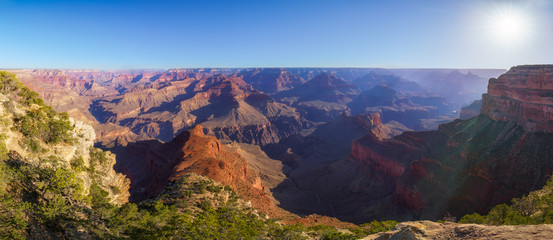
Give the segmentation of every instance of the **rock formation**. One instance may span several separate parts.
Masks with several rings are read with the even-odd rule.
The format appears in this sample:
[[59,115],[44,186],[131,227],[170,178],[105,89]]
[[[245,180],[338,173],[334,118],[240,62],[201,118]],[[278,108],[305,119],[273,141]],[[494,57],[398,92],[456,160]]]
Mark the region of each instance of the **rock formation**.
[[[359,91],[355,85],[347,83],[355,80],[363,87],[384,84],[398,88],[399,93],[410,92],[408,98],[416,107],[412,113],[388,107],[379,108],[382,117],[385,121],[402,119],[401,123],[412,128],[420,129],[428,124],[432,127],[437,124],[408,123],[402,120],[424,117],[428,118],[428,111],[432,112],[430,118],[434,118],[434,112],[447,113],[440,98],[421,93],[414,83],[393,75],[390,71],[382,69],[356,68],[296,68],[224,69],[196,68],[198,69],[171,69],[166,71],[155,69],[112,71],[84,70],[47,70],[35,69],[9,70],[15,73],[57,111],[65,111],[73,118],[93,126],[96,131],[97,141],[108,147],[138,140],[156,138],[168,142],[181,131],[200,123],[204,125],[209,134],[225,139],[258,144],[274,143],[281,139],[297,133],[302,129],[311,125],[305,119],[327,122],[350,110],[347,104],[356,98]],[[237,93],[236,98],[219,101],[230,95],[216,93],[234,88],[228,91],[231,95]],[[241,117],[245,114],[251,114],[251,121],[247,118]],[[235,83],[223,88],[229,81]],[[225,78],[213,77],[217,75],[225,75]],[[268,96],[260,91],[275,95]],[[219,83],[209,81],[218,79]],[[211,87],[220,89],[210,91]],[[359,108],[367,108],[361,104]],[[451,78],[456,81],[460,78]]]
[[120,205],[128,202],[129,194],[129,180],[123,175],[114,171],[113,167],[115,163],[115,156],[108,152],[100,163],[93,163],[91,151],[97,151],[102,154],[102,150],[94,150],[95,133],[93,128],[80,121],[69,119],[72,128],[68,132],[71,142],[48,143],[42,141],[33,136],[26,136],[17,130],[15,126],[16,119],[26,116],[33,111],[40,111],[39,106],[37,105],[26,106],[0,93],[0,111],[2,126],[0,133],[2,143],[13,158],[26,164],[33,166],[43,167],[48,165],[47,162],[56,159],[55,164],[61,165],[62,168],[72,168],[75,161],[81,161],[82,168],[89,169],[88,171],[81,170],[78,174],[78,180],[83,184],[84,192],[88,194],[92,185],[97,184],[107,192],[109,200],[112,204]]
[[[553,90],[548,90],[548,78],[538,76],[547,76],[550,66],[523,66],[514,68],[508,73],[498,78],[503,81],[519,85],[518,89],[530,88],[540,94],[527,97],[535,102],[527,101],[510,108],[494,105],[499,100],[507,102],[517,102],[505,96],[499,98],[498,92],[506,93],[505,87],[496,87],[495,80],[491,80],[489,97],[483,98],[483,115],[466,120],[457,120],[440,126],[438,130],[425,132],[407,132],[388,140],[381,140],[369,133],[353,142],[350,154],[346,161],[339,161],[317,169],[313,169],[310,174],[318,177],[311,179],[295,179],[296,184],[306,190],[315,192],[322,203],[332,206],[318,213],[334,214],[342,219],[362,222],[373,218],[384,219],[439,219],[446,215],[461,216],[468,213],[476,212],[483,213],[495,205],[508,202],[513,198],[518,197],[543,186],[553,170],[553,163],[548,160],[553,158],[553,135],[545,131],[547,124],[528,125],[528,119],[535,123],[547,123],[549,121],[544,97]],[[543,86],[542,90],[537,90],[535,85]],[[522,96],[511,92],[513,96]],[[318,187],[325,184],[325,188]]]
[[553,132],[553,65],[534,65],[532,66],[517,66],[512,68],[506,73],[497,78],[490,79],[488,87],[488,93],[483,95],[481,113],[486,115],[495,120],[500,121],[512,121],[523,127],[526,131],[545,132]]
[[254,89],[262,91],[270,94],[292,89],[306,82],[304,79],[298,76],[293,74],[287,70],[282,68],[261,68],[259,69],[247,69],[240,72],[238,76],[243,78],[245,82],[246,82],[252,85]]
[[212,136],[205,136],[202,125],[198,125],[193,129],[184,131],[168,143],[162,143],[156,140],[133,143],[117,151],[118,161],[116,168],[128,175],[132,181],[131,193],[134,201],[141,200],[155,195],[165,188],[170,181],[175,180],[188,173],[194,173],[208,177],[233,188],[236,192],[246,200],[250,201],[255,209],[273,216],[281,216],[286,213],[276,206],[268,190],[264,185],[257,171],[248,166],[247,160]]
[[108,99],[98,100],[93,106],[93,111],[103,121],[127,127],[141,138],[157,138],[164,141],[169,141],[181,131],[200,123],[205,127],[206,132],[219,138],[263,145],[269,143],[276,142],[280,139],[309,126],[308,122],[299,115],[295,109],[274,101],[271,97],[256,91],[239,77],[220,75],[216,75],[197,80],[189,78],[157,84],[141,85],[128,90],[124,94]]
[[352,101],[359,93],[359,89],[354,85],[350,84],[327,73],[322,73],[311,80],[291,90],[279,93],[275,97],[281,101],[297,108],[299,112],[309,120],[314,121],[322,121],[326,122],[334,119],[344,112],[350,112],[346,104]]

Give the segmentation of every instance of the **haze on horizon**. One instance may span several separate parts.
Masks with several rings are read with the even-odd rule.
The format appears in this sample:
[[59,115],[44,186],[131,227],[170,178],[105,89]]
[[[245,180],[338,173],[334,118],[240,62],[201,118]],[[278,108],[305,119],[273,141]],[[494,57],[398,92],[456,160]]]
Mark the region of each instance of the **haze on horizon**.
[[292,1],[288,0],[248,1],[106,1],[74,1],[0,0],[0,68],[92,68],[97,69],[231,67],[374,67],[397,68],[508,68],[513,65],[553,63],[553,3],[545,0],[521,1],[440,1],[434,0],[412,1],[346,1],[328,0]]

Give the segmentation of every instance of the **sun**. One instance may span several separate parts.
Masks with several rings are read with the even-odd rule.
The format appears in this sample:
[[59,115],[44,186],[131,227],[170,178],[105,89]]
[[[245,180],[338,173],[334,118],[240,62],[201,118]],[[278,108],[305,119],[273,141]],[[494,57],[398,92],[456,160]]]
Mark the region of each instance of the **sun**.
[[512,6],[506,6],[508,7],[499,8],[489,16],[489,28],[492,38],[499,43],[503,45],[511,46],[523,44],[530,37],[532,24],[531,25],[531,20],[522,8],[516,8]]

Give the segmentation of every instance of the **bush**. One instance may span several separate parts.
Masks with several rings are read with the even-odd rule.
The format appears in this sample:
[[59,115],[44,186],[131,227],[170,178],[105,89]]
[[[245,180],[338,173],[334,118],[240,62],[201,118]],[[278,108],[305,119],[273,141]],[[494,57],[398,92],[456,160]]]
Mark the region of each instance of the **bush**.
[[380,232],[384,232],[392,230],[398,223],[399,222],[393,221],[380,221],[373,220],[373,221],[369,223],[363,224],[361,226],[367,229],[369,234],[377,233]]
[[29,138],[33,137],[37,137],[47,143],[69,142],[71,139],[69,133],[73,128],[69,120],[67,113],[58,114],[49,107],[48,106],[44,106],[37,109],[27,111],[28,114],[15,119],[15,126],[17,130],[21,132],[24,136]]
[[109,198],[108,200],[109,193],[105,190],[99,186],[97,182],[93,182],[93,183],[90,188],[89,196],[91,197],[91,203],[94,208],[105,206],[109,204]]
[[28,224],[27,224],[25,211],[29,210],[29,205],[21,202],[9,194],[1,190],[0,197],[0,238],[5,239],[25,239],[26,231]]
[[23,141],[23,145],[25,148],[30,150],[35,153],[38,153],[42,151],[42,146],[41,148],[40,142],[33,138],[25,138]]
[[15,74],[4,71],[0,71],[0,93],[5,94],[9,94],[14,92],[19,89],[22,85],[17,78]]
[[103,151],[99,149],[92,147],[89,150],[89,158],[90,156],[89,162],[90,166],[89,167],[89,172],[95,172],[96,170],[96,166],[104,166],[108,163],[109,159],[106,152]]
[[82,172],[82,171],[86,170],[86,167],[82,156],[78,156],[73,158],[70,163],[72,169],[73,169],[78,172]]
[[0,161],[4,161],[8,159],[8,150],[4,140],[8,137],[4,134],[0,134]]
[[20,99],[19,102],[25,105],[29,106],[32,104],[37,104],[41,106],[44,106],[44,102],[43,100],[39,98],[39,94],[33,91],[26,87],[21,87],[16,95],[21,98]]

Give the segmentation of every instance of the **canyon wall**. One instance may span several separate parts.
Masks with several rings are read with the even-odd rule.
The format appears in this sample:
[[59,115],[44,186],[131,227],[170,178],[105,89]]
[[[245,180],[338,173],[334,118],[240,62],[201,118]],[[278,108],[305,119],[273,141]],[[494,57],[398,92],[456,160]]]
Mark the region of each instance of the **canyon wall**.
[[488,87],[488,93],[483,95],[483,100],[481,113],[488,116],[494,120],[515,122],[527,131],[544,132],[553,132],[553,65],[534,65],[530,66],[517,66],[512,68],[506,73],[497,78],[490,79]]

